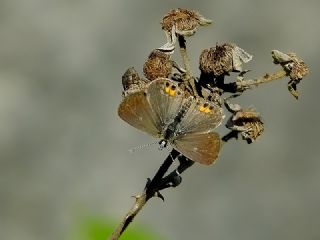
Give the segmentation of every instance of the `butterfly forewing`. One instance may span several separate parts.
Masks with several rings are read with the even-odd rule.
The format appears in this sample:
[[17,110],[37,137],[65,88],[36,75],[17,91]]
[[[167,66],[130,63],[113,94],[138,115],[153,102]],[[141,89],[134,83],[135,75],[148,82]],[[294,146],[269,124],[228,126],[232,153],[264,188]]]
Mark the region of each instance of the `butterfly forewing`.
[[155,113],[157,117],[158,125],[161,125],[163,129],[175,118],[182,106],[185,100],[185,96],[184,92],[178,85],[178,83],[166,78],[160,78],[150,83],[147,90],[147,98],[149,102],[151,107]]
[[186,134],[191,133],[195,133],[212,131],[220,125],[224,117],[222,110],[222,108],[212,103],[207,103],[201,100],[196,100],[192,97],[193,98],[189,98],[190,106],[184,116],[180,124],[178,131]]
[[218,133],[214,132],[210,132],[206,133],[195,133],[187,134],[183,135],[178,138],[172,143],[173,147],[183,154],[183,155],[192,160],[206,165],[212,164],[218,157],[220,151],[221,145],[221,141]]
[[122,119],[132,126],[149,134],[153,136],[158,137],[161,130],[161,127],[156,119],[156,116],[149,103],[147,99],[145,91],[142,90],[138,92],[130,94],[123,99],[119,106],[118,110],[118,114],[120,117]]

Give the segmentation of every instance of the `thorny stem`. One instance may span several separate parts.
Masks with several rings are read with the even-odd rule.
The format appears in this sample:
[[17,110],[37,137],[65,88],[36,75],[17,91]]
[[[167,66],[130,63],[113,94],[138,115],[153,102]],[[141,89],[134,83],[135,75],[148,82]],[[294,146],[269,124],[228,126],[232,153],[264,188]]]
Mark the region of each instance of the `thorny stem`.
[[146,193],[142,193],[144,194],[139,194],[135,196],[135,202],[131,209],[128,212],[124,218],[112,234],[109,239],[110,240],[115,240],[119,239],[119,238],[127,227],[133,220],[136,215],[138,214],[145,204],[147,202]]
[[164,161],[151,181],[147,183],[143,193],[135,195],[135,202],[134,204],[128,212],[115,230],[109,238],[109,240],[117,240],[122,234],[140,211],[149,199],[150,199],[155,196],[157,196],[159,189],[163,183],[162,179],[165,174],[168,170],[172,163],[173,163],[174,159],[178,157],[180,153],[173,149],[166,159]]

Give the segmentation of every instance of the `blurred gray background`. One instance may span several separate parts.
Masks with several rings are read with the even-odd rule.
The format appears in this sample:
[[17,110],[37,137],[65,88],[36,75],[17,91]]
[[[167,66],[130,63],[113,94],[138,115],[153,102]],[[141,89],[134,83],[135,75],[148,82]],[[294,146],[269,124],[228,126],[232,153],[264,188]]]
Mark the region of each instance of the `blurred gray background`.
[[[141,191],[148,177],[152,177],[168,152],[158,150],[156,144],[131,154],[129,149],[145,144],[155,142],[153,138],[129,126],[117,116],[117,108],[121,98],[121,76],[128,67],[133,66],[142,73],[142,65],[151,50],[163,44],[165,39],[159,23],[162,17],[169,9],[180,7],[199,10],[205,17],[213,19],[215,24],[206,28],[200,28],[196,35],[188,39],[189,52],[194,73],[198,75],[198,57],[202,49],[227,41],[235,42],[255,57],[246,67],[253,70],[247,76],[256,77],[275,70],[270,54],[270,50],[294,51],[305,60],[312,72],[299,86],[301,97],[297,102],[286,90],[286,80],[274,82],[245,93],[239,100],[243,106],[253,105],[263,115],[266,131],[259,141],[251,145],[241,141],[232,141],[224,147],[220,158],[214,166],[207,167],[195,165],[183,175],[183,182],[178,188],[164,191],[165,201],[153,199],[138,216],[132,227],[143,226],[166,239],[291,239],[320,239],[320,192],[319,99],[319,65],[318,60],[320,45],[319,16],[320,2],[315,0],[305,1],[300,0],[266,1],[243,0],[235,1],[153,1],[95,0],[91,1],[0,0],[0,239],[48,240],[65,239],[79,216],[93,213],[119,222],[134,201],[130,196]],[[223,134],[227,132],[222,125],[219,131]]]

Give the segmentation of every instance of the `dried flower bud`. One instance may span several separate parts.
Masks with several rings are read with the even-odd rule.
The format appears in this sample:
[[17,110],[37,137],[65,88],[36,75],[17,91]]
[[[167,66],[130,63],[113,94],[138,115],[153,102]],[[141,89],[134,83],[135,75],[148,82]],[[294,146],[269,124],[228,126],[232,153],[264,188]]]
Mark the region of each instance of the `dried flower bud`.
[[216,45],[216,47],[205,49],[202,52],[199,59],[199,67],[202,72],[209,75],[218,76],[225,75],[232,71],[242,71],[242,63],[248,63],[252,58],[252,56],[236,45],[232,43],[225,43],[221,45]]
[[295,53],[288,53],[292,60],[292,68],[290,74],[290,79],[293,81],[299,81],[305,76],[309,73],[309,69],[308,67],[303,60],[298,57]]
[[263,121],[262,123],[261,119],[254,119],[256,120],[252,121],[243,122],[243,128],[247,129],[245,131],[241,131],[242,138],[247,141],[248,145],[249,144],[253,142],[260,136],[261,136],[264,130]]
[[242,109],[240,105],[236,104],[232,104],[225,100],[225,104],[228,110],[233,113],[227,122],[226,127],[233,131],[224,137],[226,141],[232,137],[236,137],[240,133],[243,139],[247,141],[249,144],[256,140],[259,136],[263,133],[264,129],[263,123],[260,116],[258,112],[257,112],[252,108]]
[[132,93],[142,90],[146,85],[146,81],[140,78],[139,75],[136,70],[132,67],[128,69],[127,69],[125,73],[123,74],[122,79],[123,90],[122,95],[125,96],[126,96]]
[[213,22],[212,21],[208,19],[205,18],[196,11],[178,8],[179,9],[174,9],[167,13],[163,18],[161,22],[162,28],[165,31],[170,32],[175,25],[175,32],[180,35],[185,36],[189,36],[193,35],[196,31],[198,26],[204,26],[209,24]]
[[294,53],[288,53],[286,54],[281,52],[277,50],[273,50],[271,53],[275,64],[280,64],[287,73],[287,74],[290,78],[290,80],[288,83],[288,89],[293,96],[294,96],[297,100],[299,95],[297,90],[297,86],[304,76],[305,76],[309,73],[309,69],[302,59],[301,59]]
[[144,74],[148,80],[154,80],[161,77],[166,78],[172,73],[173,63],[170,59],[170,54],[168,54],[162,51],[158,50],[153,50],[144,64],[143,69]]

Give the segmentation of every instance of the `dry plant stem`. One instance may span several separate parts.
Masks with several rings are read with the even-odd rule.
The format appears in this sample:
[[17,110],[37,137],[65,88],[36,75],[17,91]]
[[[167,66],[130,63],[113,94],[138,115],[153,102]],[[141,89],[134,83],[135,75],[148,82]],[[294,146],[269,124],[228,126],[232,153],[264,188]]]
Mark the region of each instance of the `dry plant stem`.
[[121,235],[127,227],[133,220],[134,218],[139,212],[143,207],[147,201],[146,193],[142,193],[144,194],[134,196],[136,200],[134,204],[130,210],[128,212],[124,218],[119,225],[112,234],[109,240],[118,240]]
[[179,44],[180,52],[184,66],[185,69],[187,74],[190,76],[192,76],[190,64],[188,56],[186,50],[186,41],[184,37],[185,36],[178,35],[178,40]]
[[186,41],[184,37],[185,36],[178,35],[178,40],[180,52],[185,70],[186,70],[186,76],[185,81],[187,81],[190,85],[195,95],[198,96],[198,95],[194,81],[194,79],[191,71],[190,62],[187,54],[186,47]]
[[142,209],[148,200],[157,195],[158,192],[162,182],[161,180],[170,167],[174,160],[180,153],[173,149],[166,159],[164,161],[151,181],[147,183],[144,192],[135,196],[135,203],[125,216],[124,218],[112,234],[109,239],[110,240],[115,240],[119,239],[119,238],[136,216]]
[[260,84],[270,82],[284,77],[287,76],[287,72],[282,69],[272,74],[266,74],[265,76],[255,79],[251,79],[236,81],[237,89],[244,89],[249,88],[253,86],[257,86]]

